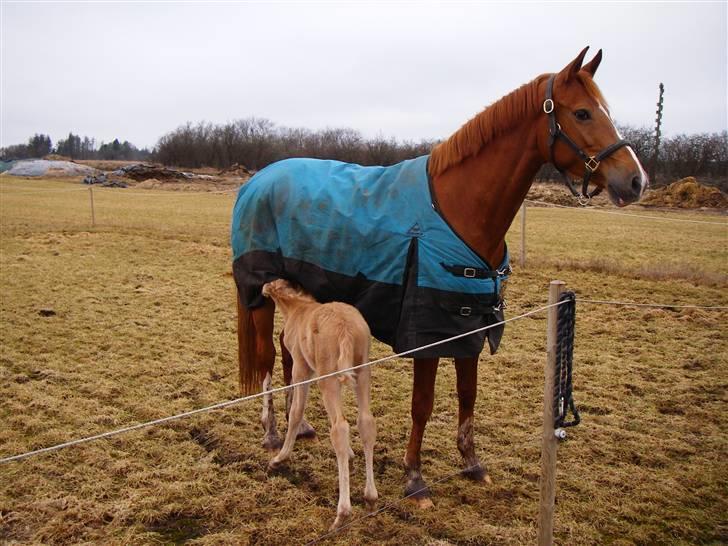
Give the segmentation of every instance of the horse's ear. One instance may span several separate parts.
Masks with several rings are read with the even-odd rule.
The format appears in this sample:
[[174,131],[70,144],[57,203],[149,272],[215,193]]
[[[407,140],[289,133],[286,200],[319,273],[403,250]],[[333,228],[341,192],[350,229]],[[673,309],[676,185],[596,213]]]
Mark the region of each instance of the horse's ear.
[[564,75],[564,81],[567,82],[573,77],[577,74],[577,72],[581,69],[583,61],[589,46],[586,46],[572,62],[560,72]]
[[602,51],[601,48],[591,61],[582,67],[582,70],[588,72],[593,78],[602,60]]

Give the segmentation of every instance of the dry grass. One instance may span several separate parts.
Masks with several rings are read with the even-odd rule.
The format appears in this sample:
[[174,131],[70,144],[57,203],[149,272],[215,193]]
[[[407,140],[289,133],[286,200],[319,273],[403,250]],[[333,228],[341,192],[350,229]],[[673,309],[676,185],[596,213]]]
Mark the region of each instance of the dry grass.
[[[133,195],[122,190],[95,190],[98,227],[91,229],[87,192],[32,194],[20,192],[78,187],[62,181],[0,180],[0,457],[183,411],[237,396],[233,296],[227,228],[233,197],[226,195]],[[620,308],[582,304],[578,307],[575,388],[584,421],[560,448],[555,530],[558,544],[715,544],[728,542],[726,394],[728,390],[728,362],[724,312]],[[259,405],[255,402],[0,467],[0,543],[103,543],[299,544],[323,534],[336,512],[336,462],[327,438],[298,444],[287,470],[269,476],[265,470],[269,455],[260,448]],[[475,428],[479,450],[495,482],[487,487],[456,477],[434,486],[435,508],[423,513],[404,503],[357,524],[328,543],[353,544],[522,544],[535,542],[545,319],[540,315],[510,324],[498,356],[482,358]],[[509,287],[510,316],[545,303],[547,281],[560,277],[582,297],[726,306],[727,232],[723,226],[680,224],[560,210],[528,209],[529,267],[516,272]],[[400,498],[404,483],[400,462],[409,430],[410,362],[398,361],[379,366],[373,373],[373,408],[379,428],[374,467],[382,505]],[[429,482],[457,471],[461,462],[455,446],[456,399],[452,364],[441,363],[436,404],[423,447],[424,473]],[[355,517],[364,514],[361,448],[354,432],[355,459],[352,486]],[[307,415],[320,432],[329,430],[316,388]],[[641,270],[702,271],[699,276],[668,275],[658,280]],[[509,239],[513,257],[518,256],[518,220]],[[376,343],[372,357],[389,353]],[[51,308],[56,315],[40,316],[39,310]]]

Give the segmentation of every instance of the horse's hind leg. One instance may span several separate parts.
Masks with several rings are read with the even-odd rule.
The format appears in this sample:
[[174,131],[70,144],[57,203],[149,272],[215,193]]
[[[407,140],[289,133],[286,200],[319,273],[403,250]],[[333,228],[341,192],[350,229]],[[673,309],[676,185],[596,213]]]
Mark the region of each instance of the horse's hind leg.
[[455,362],[459,408],[457,446],[463,458],[464,466],[463,475],[475,481],[482,481],[491,482],[484,467],[480,462],[475,452],[473,419],[477,390],[477,375],[478,357],[474,358],[456,358]]
[[[273,338],[273,321],[275,306],[272,300],[267,298],[263,306],[251,311],[255,342],[254,346],[255,352],[253,358],[257,361],[253,364],[265,372],[261,387],[263,392],[271,389],[273,370],[275,359],[275,348]],[[262,397],[263,403],[261,418],[261,422],[264,432],[263,447],[269,450],[274,450],[280,448],[282,443],[278,434],[272,396],[271,394],[266,394]]]
[[431,506],[430,493],[422,477],[421,470],[421,460],[420,453],[425,427],[433,409],[435,380],[438,364],[438,358],[414,359],[414,381],[411,410],[412,420],[412,428],[404,460],[405,469],[407,476],[405,495],[416,499],[419,506],[425,508]]
[[[290,385],[292,380],[293,360],[291,354],[285,346],[283,341],[284,337],[284,332],[282,331],[279,338],[283,371],[283,376],[285,385]],[[302,417],[297,433],[297,439],[312,439],[316,437],[316,433],[312,426]],[[293,390],[286,391],[286,418],[290,420],[290,413],[293,396]]]

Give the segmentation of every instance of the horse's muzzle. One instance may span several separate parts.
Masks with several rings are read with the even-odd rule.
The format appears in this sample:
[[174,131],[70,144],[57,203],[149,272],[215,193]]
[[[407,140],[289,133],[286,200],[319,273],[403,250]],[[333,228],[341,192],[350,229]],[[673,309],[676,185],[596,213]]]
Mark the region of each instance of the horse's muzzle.
[[623,207],[639,200],[648,186],[648,180],[646,175],[641,172],[636,172],[626,177],[621,177],[616,180],[609,180],[607,184],[608,193],[612,202],[619,207]]

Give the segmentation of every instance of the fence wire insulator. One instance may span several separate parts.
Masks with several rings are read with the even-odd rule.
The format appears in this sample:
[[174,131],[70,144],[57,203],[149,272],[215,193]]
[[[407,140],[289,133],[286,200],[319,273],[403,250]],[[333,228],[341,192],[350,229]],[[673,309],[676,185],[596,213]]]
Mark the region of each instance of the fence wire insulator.
[[[568,291],[561,295],[559,302],[567,302],[558,306],[556,357],[556,361],[554,393],[554,429],[576,426],[580,423],[580,416],[573,399],[572,377],[576,298],[574,292]],[[567,421],[569,413],[573,416],[573,420]]]

